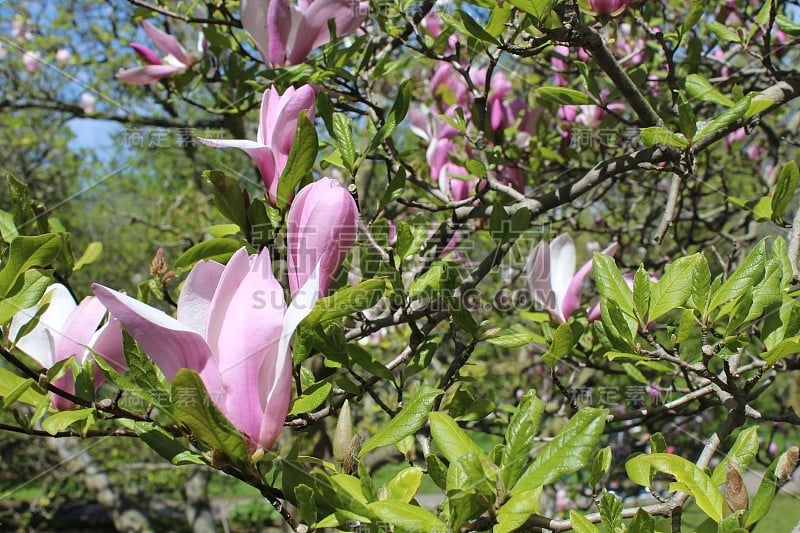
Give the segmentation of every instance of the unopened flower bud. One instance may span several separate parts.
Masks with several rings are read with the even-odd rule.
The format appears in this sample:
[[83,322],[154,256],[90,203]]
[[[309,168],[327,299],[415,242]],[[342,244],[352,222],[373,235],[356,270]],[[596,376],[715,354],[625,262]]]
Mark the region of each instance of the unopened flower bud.
[[749,496],[741,474],[737,468],[729,462],[726,466],[727,470],[724,492],[725,501],[732,511],[735,512],[746,510],[749,504]]
[[350,447],[353,437],[351,414],[349,401],[345,400],[340,410],[335,432],[333,443],[333,455],[335,460],[343,464],[350,451]]
[[593,12],[599,15],[607,15],[616,16],[622,13],[630,4],[630,0],[589,0],[589,5]]
[[150,266],[150,270],[152,276],[160,278],[168,270],[168,265],[163,248],[159,247],[156,252],[152,260]]
[[350,193],[334,179],[325,177],[306,186],[298,194],[292,204],[287,217],[288,268],[290,291],[294,296],[319,265],[319,296],[326,296],[330,284],[354,243],[357,234],[359,213],[357,205]]
[[789,480],[798,465],[798,460],[800,457],[800,448],[794,445],[781,455],[776,466],[775,474],[779,483],[783,483]]

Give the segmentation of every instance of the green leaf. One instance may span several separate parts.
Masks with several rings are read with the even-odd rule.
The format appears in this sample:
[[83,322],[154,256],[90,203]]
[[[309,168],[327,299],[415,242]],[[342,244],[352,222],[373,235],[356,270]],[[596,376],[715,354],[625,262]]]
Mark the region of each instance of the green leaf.
[[534,446],[534,441],[544,412],[545,404],[536,395],[535,390],[529,390],[522,397],[510,421],[505,433],[505,448],[500,465],[502,472],[502,478],[506,487],[514,487],[527,463],[529,455]]
[[390,182],[388,187],[381,200],[381,206],[385,206],[397,199],[401,197],[405,189],[406,175],[405,170],[401,167],[394,176]]
[[42,428],[47,432],[52,435],[64,430],[76,422],[83,421],[93,415],[95,409],[87,408],[85,409],[77,409],[59,412],[51,415],[42,421]]
[[5,243],[11,243],[19,234],[12,214],[2,210],[0,210],[0,235]]
[[371,308],[381,297],[386,287],[386,280],[382,278],[378,278],[365,281],[353,286],[344,287],[338,290],[332,295],[318,300],[312,312],[305,318],[305,323],[310,325],[327,323],[350,315],[356,312]]
[[295,500],[300,514],[307,523],[313,525],[317,520],[317,506],[315,505],[314,490],[306,484],[298,484],[294,489]]
[[775,21],[777,25],[780,29],[786,33],[795,37],[800,36],[800,24],[794,21],[783,15],[776,15]]
[[[15,290],[12,294],[0,300],[0,324],[4,323],[12,319],[19,311],[33,307],[41,300],[47,288],[52,282],[52,278],[38,270],[32,269],[24,273],[20,284],[18,279],[17,285],[21,285],[20,290]],[[31,327],[32,329],[38,321],[40,314],[41,306],[37,311],[37,316],[31,319],[37,321]],[[19,333],[24,333],[21,329]]]
[[642,509],[638,509],[627,529],[626,533],[655,533],[655,522],[654,518]]
[[687,139],[691,140],[697,132],[697,120],[692,107],[681,92],[679,98],[678,113],[680,129],[683,134]]
[[691,30],[703,15],[705,8],[709,2],[709,0],[692,0],[687,14],[681,26],[681,34],[684,34]]
[[467,32],[472,36],[481,41],[491,44],[498,44],[497,39],[489,33],[467,13],[459,9],[458,14]]
[[666,441],[662,433],[656,432],[650,436],[650,440],[651,448],[652,453],[663,453],[666,451],[667,447]]
[[415,496],[420,486],[423,474],[423,470],[419,467],[413,466],[404,469],[397,473],[386,485],[388,499],[405,503],[409,503]]
[[784,358],[795,354],[800,353],[800,337],[794,337],[790,338],[784,339],[772,348],[759,356],[765,360],[767,364],[771,365]]
[[136,432],[141,440],[151,447],[154,451],[174,465],[178,466],[192,464],[205,464],[201,456],[192,451],[179,440],[175,438],[153,423],[143,422],[136,422],[126,421],[125,425]]
[[503,348],[515,348],[524,346],[542,338],[530,331],[524,331],[483,339],[490,343]]
[[[0,404],[0,410],[6,409],[24,396],[37,381],[32,378],[22,379],[22,381],[16,382],[17,375],[12,383],[4,383],[7,387],[7,392],[0,394],[2,397],[2,401]],[[28,399],[32,399],[34,404],[40,400],[40,397],[34,396],[29,396]]]
[[[619,306],[622,311],[633,317],[633,297],[632,292],[623,278],[618,269],[613,258],[607,255],[599,253],[595,253],[593,259],[593,267],[594,275],[598,290],[604,298],[615,301]],[[651,294],[651,307],[653,298]]]
[[373,358],[371,353],[358,344],[351,343],[347,345],[347,352],[351,359],[358,365],[372,374],[388,381],[394,381],[394,374],[385,365]]
[[545,15],[549,13],[555,2],[554,0],[510,0],[510,3],[516,7],[538,19],[542,19]]
[[744,518],[743,525],[748,528],[765,517],[770,508],[775,496],[777,489],[777,481],[775,472],[780,456],[778,456],[770,465],[765,472],[758,489],[756,493],[751,500],[749,509]]
[[763,275],[766,255],[765,240],[762,240],[755,246],[742,263],[714,293],[709,304],[709,311],[713,310],[725,303],[732,300],[738,299],[744,291],[750,289],[757,284]]
[[11,295],[16,287],[17,280],[27,271],[32,268],[49,266],[58,256],[61,250],[61,240],[59,236],[54,234],[35,236],[18,236],[9,246],[8,256],[0,273],[0,298],[5,298]]
[[201,242],[193,246],[183,253],[174,261],[174,269],[188,270],[201,260],[213,260],[218,262],[225,263],[239,249],[245,244],[241,241],[229,238],[219,238]]
[[430,427],[432,436],[444,456],[451,464],[456,462],[462,457],[470,453],[472,453],[479,457],[485,456],[477,445],[458,425],[449,415],[439,412],[433,412],[429,414]]
[[128,391],[139,395],[151,402],[167,413],[171,412],[171,407],[167,399],[167,392],[159,377],[159,372],[153,362],[135,343],[128,333],[123,330],[123,340],[124,352],[129,374],[136,388]]
[[566,323],[561,323],[555,331],[551,345],[549,344],[547,352],[542,356],[542,360],[548,365],[552,367],[562,358],[568,354],[578,339],[574,338],[570,325]]
[[512,494],[516,494],[522,491],[533,489],[543,485],[551,483],[586,466],[592,454],[594,448],[604,430],[606,417],[608,413],[608,409],[583,408],[574,415],[559,432],[545,447],[522,475],[517,483],[513,486]]
[[496,38],[504,32],[506,28],[506,24],[511,20],[512,14],[512,9],[510,3],[504,3],[502,4],[498,4],[492,7],[489,20],[486,26],[486,30],[492,37]]
[[333,388],[331,382],[321,381],[304,390],[302,395],[292,400],[288,414],[295,415],[311,412],[325,402]]
[[623,525],[622,514],[622,503],[612,492],[607,492],[602,496],[600,504],[601,521],[606,531],[611,532],[620,531]]
[[711,275],[708,262],[704,255],[700,252],[699,258],[693,270],[691,279],[692,285],[689,298],[687,300],[687,304],[704,315],[709,299],[711,280]]
[[441,459],[440,459],[434,454],[430,454],[426,456],[427,470],[429,475],[435,484],[442,490],[446,490],[447,468]]
[[74,265],[72,271],[76,271],[80,269],[84,266],[95,262],[99,259],[102,253],[103,247],[102,243],[98,242],[91,242],[84,251],[82,255]]
[[648,316],[649,321],[655,320],[670,311],[684,304],[692,290],[692,276],[696,268],[696,264],[700,259],[700,253],[680,258],[666,266],[664,276],[652,286]]
[[712,86],[705,78],[698,74],[691,74],[686,78],[685,85],[686,92],[695,99],[721,105],[728,107],[734,106],[734,101],[725,96]]
[[203,172],[202,177],[212,185],[214,200],[214,204],[223,216],[237,225],[244,232],[248,227],[248,221],[245,203],[244,196],[237,180],[228,176],[224,172],[217,170],[208,170]]
[[438,531],[442,532],[447,530],[447,526],[442,522],[431,512],[418,506],[391,500],[385,500],[374,502],[369,505],[369,509],[380,518],[380,520],[394,526],[393,531],[400,533],[403,532],[415,533],[421,531]]
[[465,162],[465,166],[469,173],[473,176],[477,177],[482,178],[486,176],[487,172],[486,168],[482,162],[476,159],[471,159]]
[[612,457],[612,450],[609,445],[598,452],[593,460],[590,472],[590,484],[593,488],[601,481],[603,477],[608,471],[611,465]]
[[601,530],[581,514],[573,509],[570,509],[569,513],[572,529],[575,533],[601,533]]
[[174,417],[188,428],[196,438],[212,448],[219,451],[240,467],[246,466],[248,461],[248,446],[245,441],[245,436],[235,428],[231,424],[219,410],[209,396],[201,377],[192,370],[184,368],[178,371],[173,380],[170,395]]
[[441,390],[423,385],[417,393],[405,403],[399,413],[384,426],[365,442],[358,456],[362,457],[370,451],[380,447],[392,445],[409,435],[416,433],[425,423],[437,397],[442,394]]
[[406,80],[400,86],[397,97],[383,124],[378,131],[371,143],[368,152],[373,150],[389,137],[403,120],[407,114],[411,98],[410,81]]
[[686,138],[681,134],[675,133],[666,128],[657,126],[640,129],[640,136],[645,146],[650,147],[661,145],[673,146],[682,149],[687,148],[689,144]]
[[634,276],[633,297],[636,314],[639,319],[640,323],[644,326],[651,300],[650,277],[642,264],[640,266]]
[[742,42],[738,34],[726,26],[716,21],[712,21],[706,24],[707,29],[713,33],[721,41],[733,42],[737,43]]
[[718,522],[722,520],[723,502],[723,497],[709,476],[691,462],[679,456],[671,454],[660,453],[647,455],[642,454],[629,459],[626,463],[626,471],[631,481],[645,487],[650,486],[652,470],[668,474],[674,477],[682,486],[683,491],[694,497],[698,506],[708,516]]
[[539,503],[541,495],[541,488],[538,488],[513,494],[497,512],[496,517],[497,523],[492,529],[493,533],[510,533],[514,531],[518,531],[528,520],[535,513],[539,513],[541,509]]
[[563,87],[548,86],[546,87],[540,87],[534,90],[537,97],[543,101],[558,105],[587,105],[593,103],[589,95],[583,92],[574,89]]
[[318,151],[318,139],[316,130],[312,121],[307,118],[306,110],[301,110],[299,115],[294,139],[286,165],[278,181],[277,198],[277,207],[282,209],[287,207],[296,187],[311,171],[315,163]]
[[757,426],[752,426],[739,432],[735,442],[726,456],[715,468],[711,478],[714,485],[718,486],[724,483],[726,478],[726,465],[730,463],[736,466],[736,468],[742,472],[746,470],[758,451],[759,446],[758,441]]
[[712,135],[718,132],[728,130],[744,116],[750,105],[752,97],[745,97],[729,109],[708,123],[697,135],[695,140],[698,140],[708,135]]
[[352,174],[354,172],[355,152],[355,147],[352,129],[352,119],[346,114],[337,112],[333,114],[333,120],[332,124],[333,130],[333,135],[336,141],[337,147],[341,156],[346,169]]
[[797,187],[800,183],[800,170],[797,165],[796,161],[792,160],[783,167],[781,171],[773,193],[771,204],[773,216],[776,221],[782,222],[784,213],[790,202]]

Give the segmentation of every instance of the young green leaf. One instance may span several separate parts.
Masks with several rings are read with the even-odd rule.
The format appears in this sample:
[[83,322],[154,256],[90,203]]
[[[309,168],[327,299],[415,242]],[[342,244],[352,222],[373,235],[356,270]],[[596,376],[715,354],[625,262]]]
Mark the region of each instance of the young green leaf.
[[605,426],[605,420],[608,413],[607,409],[583,408],[574,415],[554,438],[550,441],[526,470],[512,489],[512,495],[550,483],[587,465],[597,442],[602,434]]
[[529,390],[522,397],[510,421],[505,434],[505,448],[500,465],[502,472],[502,478],[506,487],[512,487],[518,480],[528,461],[545,407],[544,403],[536,395],[535,390]]
[[443,392],[438,389],[433,389],[423,385],[417,393],[404,404],[400,412],[370,438],[364,444],[358,455],[359,459],[370,451],[380,447],[392,445],[408,435],[414,434],[423,426],[436,399]]
[[310,173],[315,163],[318,151],[318,139],[316,130],[312,121],[307,118],[306,110],[302,110],[298,117],[295,136],[286,165],[278,181],[277,198],[277,207],[282,209],[287,207],[295,189],[302,179]]
[[698,506],[709,517],[718,522],[722,520],[723,508],[723,501],[722,496],[711,478],[693,463],[677,455],[662,453],[635,456],[626,462],[626,471],[630,480],[644,487],[649,487],[651,482],[651,472],[656,471],[671,475],[690,496],[694,497]]
[[783,167],[781,171],[773,193],[771,205],[774,219],[779,222],[782,222],[784,213],[793,196],[795,190],[800,183],[800,170],[797,165],[796,161],[792,160]]

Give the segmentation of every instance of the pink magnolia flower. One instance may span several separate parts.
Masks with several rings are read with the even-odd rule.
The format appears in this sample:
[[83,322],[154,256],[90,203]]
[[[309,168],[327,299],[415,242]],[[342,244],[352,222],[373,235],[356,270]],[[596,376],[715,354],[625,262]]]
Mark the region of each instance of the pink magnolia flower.
[[299,0],[295,5],[288,0],[242,0],[240,14],[243,27],[254,41],[258,50],[266,64],[281,65],[295,65],[303,62],[313,49],[328,43],[331,39],[327,21],[333,19],[337,36],[346,35],[356,30],[366,18],[369,8],[368,2],[364,1],[359,2],[348,0]]
[[56,61],[62,65],[67,63],[71,59],[71,54],[69,50],[65,48],[59,48],[56,52],[55,57]]
[[97,102],[97,98],[93,94],[88,92],[81,93],[80,104],[84,113],[89,114],[94,113],[95,109],[95,103]]
[[39,68],[42,61],[40,53],[35,51],[27,51],[23,56],[22,61],[25,68],[27,72],[32,73],[36,72]]
[[[119,371],[124,371],[126,367],[123,351],[121,333],[115,319],[110,319],[104,324],[106,309],[95,297],[84,298],[80,304],[76,304],[67,288],[59,283],[48,287],[42,300],[35,306],[19,311],[12,320],[9,334],[12,339],[16,338],[23,326],[32,320],[44,303],[49,301],[48,307],[40,317],[38,324],[17,342],[16,346],[44,367],[49,368],[56,363],[74,355],[80,364],[92,357],[92,351],[98,353],[110,364]],[[70,393],[75,394],[74,378],[70,369],[63,376],[55,381],[54,385]],[[54,394],[50,403],[57,409],[69,409],[74,406],[73,402]],[[98,373],[95,376],[95,384],[98,388],[103,380],[102,375]]]
[[[576,248],[569,234],[562,234],[549,243],[539,242],[529,255],[527,264],[528,282],[534,301],[546,309],[557,322],[565,323],[571,314],[580,307],[580,299],[584,278],[591,272],[593,264],[591,260],[586,263],[576,272]],[[614,242],[601,252],[610,255],[616,251],[618,244]]]
[[146,20],[141,23],[142,28],[160,51],[166,54],[162,60],[153,50],[139,43],[133,42],[131,46],[137,54],[146,64],[145,66],[137,67],[121,71],[117,74],[117,78],[124,83],[135,85],[143,85],[152,83],[177,73],[185,71],[196,61],[174,37],[156,28]]
[[325,177],[304,187],[293,201],[287,216],[287,263],[290,291],[293,296],[305,284],[319,263],[319,296],[326,296],[331,282],[355,241],[358,229],[358,208],[351,194],[336,180]]
[[308,118],[313,121],[315,113],[315,94],[311,85],[304,85],[297,89],[290,87],[281,96],[273,86],[263,93],[256,141],[242,140],[218,140],[199,138],[197,139],[208,146],[221,148],[234,147],[245,151],[256,164],[267,191],[269,200],[273,205],[277,204],[278,180],[286,166],[293,142],[300,112],[306,109]]
[[622,13],[630,4],[630,0],[589,0],[589,5],[591,9],[595,14],[616,16]]
[[200,376],[212,400],[234,425],[251,439],[253,446],[269,449],[278,438],[288,410],[292,387],[290,337],[302,319],[312,310],[317,298],[317,278],[313,274],[286,310],[282,288],[273,275],[268,249],[250,258],[245,248],[240,248],[225,266],[213,261],[200,261],[190,272],[179,298],[176,319],[135,299],[97,284],[93,286],[95,294],[171,381],[181,368],[194,369]]
[[30,37],[28,30],[29,29],[27,21],[24,20],[18,17],[15,17],[12,24],[11,38],[20,43],[27,41]]

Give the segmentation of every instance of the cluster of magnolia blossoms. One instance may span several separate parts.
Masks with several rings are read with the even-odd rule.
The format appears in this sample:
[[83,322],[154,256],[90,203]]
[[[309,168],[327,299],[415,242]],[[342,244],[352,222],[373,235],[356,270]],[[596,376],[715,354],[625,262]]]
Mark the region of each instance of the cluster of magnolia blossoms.
[[[412,132],[424,139],[428,144],[426,156],[431,178],[448,197],[456,201],[465,200],[473,196],[480,180],[470,177],[470,172],[458,161],[472,158],[471,148],[458,130],[450,123],[460,112],[467,121],[471,118],[474,101],[473,91],[486,89],[488,70],[484,68],[469,70],[469,81],[450,62],[442,62],[435,68],[430,81],[430,93],[435,97],[431,108],[411,109],[408,117]],[[487,93],[487,124],[492,134],[486,139],[492,142],[508,142],[507,129],[517,122],[517,134],[511,141],[521,148],[526,147],[541,115],[542,110],[529,108],[525,99],[511,99],[513,86],[502,72],[495,71],[491,76]],[[496,180],[524,193],[524,172],[514,160],[498,165],[494,173]],[[432,12],[423,19],[423,25],[433,38],[438,38],[442,30],[441,20],[436,13]],[[448,53],[454,54],[459,37],[452,35],[448,42]]]
[[[284,297],[284,289],[274,276],[268,249],[250,257],[245,247],[238,250],[226,265],[211,261],[199,261],[190,273],[179,296],[176,318],[124,294],[98,284],[93,285],[94,294],[76,306],[65,286],[54,285],[38,306],[19,312],[12,321],[11,336],[15,339],[23,326],[38,313],[42,305],[50,303],[35,328],[19,340],[17,347],[46,367],[75,354],[81,363],[96,353],[122,373],[126,368],[119,325],[123,326],[170,381],[182,367],[192,369],[199,374],[212,400],[237,428],[249,437],[253,447],[270,448],[278,437],[287,413],[292,390],[290,337],[304,317],[310,313],[319,297],[326,295],[332,281],[354,242],[358,226],[358,209],[353,197],[335,180],[323,178],[302,188],[287,213],[287,265],[291,302],[287,307]],[[74,378],[68,372],[54,384],[69,393],[74,393]],[[72,408],[73,403],[55,396],[52,405],[59,409]],[[104,321],[107,308],[110,317]]]

